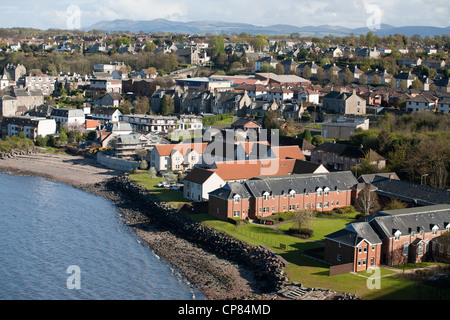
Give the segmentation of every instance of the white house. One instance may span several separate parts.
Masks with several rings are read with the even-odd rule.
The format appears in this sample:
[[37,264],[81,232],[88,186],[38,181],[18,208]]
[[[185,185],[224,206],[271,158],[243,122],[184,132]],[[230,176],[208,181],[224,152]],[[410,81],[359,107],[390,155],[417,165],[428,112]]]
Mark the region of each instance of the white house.
[[222,187],[226,184],[224,180],[219,177],[215,172],[209,170],[195,167],[184,179],[184,187],[183,191],[184,195],[184,198],[191,200],[195,202],[207,201],[209,198],[209,193],[217,189]]
[[64,108],[56,109],[56,108],[51,111],[50,118],[55,120],[58,127],[65,126],[69,128],[72,127],[77,128],[75,127],[80,127],[84,126],[85,122],[85,115],[83,109],[68,109]]
[[156,145],[150,152],[147,157],[151,167],[153,167],[158,171],[183,171],[187,169],[192,169],[197,164],[201,164],[203,160],[202,155],[205,150],[207,143],[188,143],[186,144],[176,144]]
[[103,107],[99,106],[94,109],[91,114],[92,119],[95,120],[99,121],[101,124],[105,124],[109,122],[117,122],[120,120],[120,116],[122,116],[122,114],[119,109],[113,108]]
[[2,137],[9,136],[19,135],[19,133],[24,132],[26,138],[34,140],[39,136],[45,137],[56,133],[56,121],[53,119],[49,119],[40,117],[20,116],[15,117],[4,117],[2,124]]
[[435,101],[424,96],[419,95],[407,101],[406,106],[406,110],[416,112],[424,110],[430,111],[434,111],[436,108],[436,103]]

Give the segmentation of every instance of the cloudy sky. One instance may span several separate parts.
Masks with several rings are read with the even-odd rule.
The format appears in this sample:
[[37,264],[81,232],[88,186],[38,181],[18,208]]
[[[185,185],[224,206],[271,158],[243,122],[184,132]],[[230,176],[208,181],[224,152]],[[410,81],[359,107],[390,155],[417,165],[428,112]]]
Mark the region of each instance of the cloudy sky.
[[0,3],[1,20],[0,27],[32,27],[41,29],[56,28],[72,28],[79,25],[83,28],[88,27],[99,21],[119,19],[144,20],[150,20],[160,18],[186,22],[196,20],[217,20],[231,22],[242,22],[261,26],[277,24],[289,24],[297,26],[318,25],[336,25],[353,28],[363,27],[377,19],[382,23],[397,26],[425,25],[440,27],[450,26],[450,0],[275,0],[197,0],[193,1],[181,0],[104,0],[100,1],[84,0],[17,0]]

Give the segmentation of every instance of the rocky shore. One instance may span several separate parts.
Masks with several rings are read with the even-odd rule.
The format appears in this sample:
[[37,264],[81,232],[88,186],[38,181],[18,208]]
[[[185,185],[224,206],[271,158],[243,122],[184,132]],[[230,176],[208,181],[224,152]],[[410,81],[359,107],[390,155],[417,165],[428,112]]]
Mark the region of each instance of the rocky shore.
[[201,290],[208,299],[216,300],[241,299],[255,299],[262,300],[283,298],[273,293],[280,289],[287,280],[283,274],[281,261],[271,252],[261,247],[250,246],[227,235],[204,226],[193,221],[150,194],[142,187],[125,177],[116,177],[104,183],[81,187],[87,192],[99,195],[112,200],[124,215],[126,222],[155,252],[181,271],[186,279]]
[[319,300],[342,299],[359,299],[352,295],[314,288],[304,288],[301,284],[289,283],[282,270],[282,261],[272,252],[261,246],[251,246],[228,235],[195,222],[171,207],[119,172],[115,172],[98,165],[94,160],[75,156],[40,154],[28,154],[24,155],[16,155],[14,159],[0,160],[0,172],[12,174],[40,176],[76,187],[85,191],[111,200],[121,212],[127,225],[158,255],[177,268],[192,285],[200,289],[207,299],[216,300],[247,299],[263,300],[294,299],[312,299]]

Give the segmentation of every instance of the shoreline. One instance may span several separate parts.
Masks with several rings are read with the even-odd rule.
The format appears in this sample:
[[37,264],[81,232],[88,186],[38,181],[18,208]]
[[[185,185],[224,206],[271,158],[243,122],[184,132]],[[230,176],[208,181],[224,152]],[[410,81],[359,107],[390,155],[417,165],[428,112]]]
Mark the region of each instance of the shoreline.
[[[23,176],[36,176],[68,185],[97,196],[110,200],[123,216],[125,224],[161,258],[180,271],[183,277],[194,290],[198,290],[207,300],[230,300],[241,299],[264,300],[280,299],[282,297],[261,293],[259,290],[253,272],[203,249],[176,235],[169,230],[154,223],[138,208],[132,200],[108,186],[108,181],[115,177],[123,176],[123,173],[107,169],[100,166],[90,167],[95,160],[74,156],[47,154],[34,154],[14,159],[0,160],[0,173]],[[36,166],[36,158],[40,163]]]

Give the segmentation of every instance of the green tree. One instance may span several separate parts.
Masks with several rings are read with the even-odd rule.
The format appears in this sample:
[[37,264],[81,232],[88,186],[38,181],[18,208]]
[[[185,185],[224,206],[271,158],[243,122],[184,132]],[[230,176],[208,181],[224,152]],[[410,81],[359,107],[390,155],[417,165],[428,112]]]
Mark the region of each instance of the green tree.
[[270,130],[275,129],[280,130],[280,127],[277,122],[277,116],[275,112],[271,110],[269,110],[264,116],[263,121],[263,125],[262,123],[263,129]]
[[171,97],[165,94],[161,100],[161,114],[166,116],[167,115],[174,113],[175,109],[174,99]]
[[317,146],[322,144],[326,141],[325,140],[321,135],[315,135],[313,136],[311,141],[313,145]]
[[303,139],[304,139],[309,142],[312,142],[312,138],[313,138],[311,134],[309,129],[305,129],[304,133],[303,134]]

